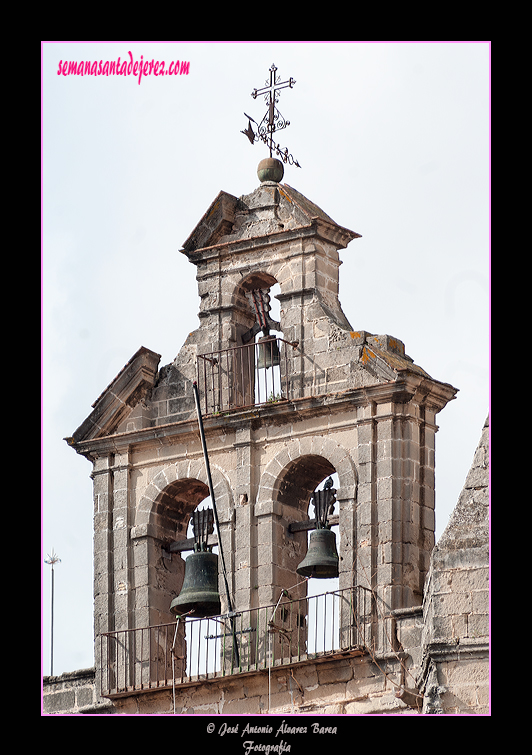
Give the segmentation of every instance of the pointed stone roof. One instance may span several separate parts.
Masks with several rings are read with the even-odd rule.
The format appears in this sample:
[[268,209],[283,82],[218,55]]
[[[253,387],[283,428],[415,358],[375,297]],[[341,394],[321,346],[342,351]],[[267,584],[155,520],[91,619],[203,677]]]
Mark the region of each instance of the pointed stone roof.
[[489,539],[489,415],[484,424],[479,442],[476,451],[457,504],[441,537],[438,542],[436,548],[436,552],[449,551],[456,551],[467,548],[481,547],[487,544]]

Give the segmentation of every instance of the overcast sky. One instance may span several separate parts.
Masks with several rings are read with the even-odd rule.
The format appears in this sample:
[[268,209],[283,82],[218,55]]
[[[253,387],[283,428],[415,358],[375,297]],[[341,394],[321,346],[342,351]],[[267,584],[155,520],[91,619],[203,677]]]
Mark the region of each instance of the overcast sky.
[[[489,409],[489,282],[490,248],[489,205],[490,43],[143,43],[54,43],[43,43],[42,70],[42,287],[43,400],[42,559],[54,548],[62,560],[55,568],[54,674],[93,666],[92,480],[90,463],[63,442],[91,412],[91,404],[141,345],[162,355],[161,367],[174,359],[189,332],[198,327],[196,271],[179,249],[220,189],[240,197],[257,187],[256,166],[268,153],[263,145],[253,145],[239,132],[247,126],[244,111],[260,122],[266,108],[262,99],[251,99],[252,89],[263,87],[274,62],[283,81],[293,76],[296,86],[282,91],[278,108],[291,124],[277,139],[299,162],[302,169],[286,166],[284,180],[318,205],[338,223],[362,235],[341,252],[340,301],[353,329],[399,337],[412,359],[436,379],[459,388],[458,397],[438,415],[436,478],[437,537],[441,534],[458,499]],[[188,62],[188,75],[104,76],[57,75],[64,62],[129,60]],[[43,563],[43,673],[50,671],[50,567]]]

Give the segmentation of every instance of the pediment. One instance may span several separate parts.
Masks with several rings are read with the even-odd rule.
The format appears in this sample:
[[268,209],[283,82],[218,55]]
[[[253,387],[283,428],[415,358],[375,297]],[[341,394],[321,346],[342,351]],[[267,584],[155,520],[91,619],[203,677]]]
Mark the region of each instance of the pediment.
[[146,396],[153,386],[158,373],[158,366],[161,356],[142,346],[126,364],[118,374],[92,405],[93,410],[71,437],[65,440],[71,445],[83,441],[112,435],[116,429],[128,416],[139,402]]
[[193,252],[197,249],[204,248],[216,244],[225,235],[231,232],[235,219],[235,210],[238,203],[237,198],[221,190],[190,235],[184,243],[183,248],[185,252]]
[[345,246],[352,239],[360,235],[338,225],[316,204],[288,185],[271,182],[264,182],[251,193],[237,198],[221,190],[185,242],[182,251],[192,259],[196,251],[217,245],[263,237],[304,228],[308,229],[314,223],[319,222],[342,241],[340,245]]

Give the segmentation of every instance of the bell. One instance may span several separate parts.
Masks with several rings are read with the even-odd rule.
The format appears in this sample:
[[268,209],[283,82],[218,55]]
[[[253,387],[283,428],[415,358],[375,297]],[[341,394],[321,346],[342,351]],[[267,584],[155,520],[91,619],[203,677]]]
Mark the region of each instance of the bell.
[[259,338],[257,342],[259,346],[257,368],[260,369],[265,368],[267,369],[273,366],[278,366],[280,363],[280,353],[276,338],[272,336],[264,336],[266,337]]
[[218,590],[218,555],[213,553],[200,551],[189,555],[185,563],[185,576],[180,594],[171,602],[170,611],[176,615],[182,615],[192,610],[192,617],[205,617],[219,614],[221,610],[220,596]]
[[302,576],[323,579],[338,577],[339,573],[339,559],[336,546],[336,538],[335,534],[332,530],[325,528],[315,530],[311,531],[309,544],[306,556],[296,569],[297,573]]

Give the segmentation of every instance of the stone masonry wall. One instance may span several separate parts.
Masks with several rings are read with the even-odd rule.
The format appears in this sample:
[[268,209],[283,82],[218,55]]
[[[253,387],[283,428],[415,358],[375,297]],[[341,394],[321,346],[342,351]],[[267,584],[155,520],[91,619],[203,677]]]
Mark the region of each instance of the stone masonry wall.
[[[373,713],[402,715],[417,714],[418,709],[407,704],[396,695],[401,685],[401,667],[397,659],[381,660],[378,666],[366,656],[358,658],[338,658],[327,661],[271,670],[270,677],[267,672],[242,675],[175,690],[175,714],[198,714],[209,715],[310,714],[332,715]],[[125,714],[174,713],[174,695],[172,690],[116,699],[114,703],[117,712]]]
[[48,715],[61,714],[83,714],[92,713],[102,714],[114,712],[112,704],[106,700],[97,700],[95,680],[95,668],[91,668],[65,673],[59,676],[48,676],[43,678],[43,712]]

